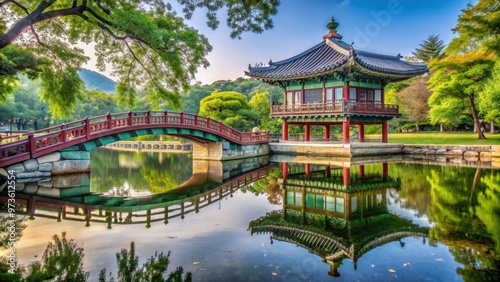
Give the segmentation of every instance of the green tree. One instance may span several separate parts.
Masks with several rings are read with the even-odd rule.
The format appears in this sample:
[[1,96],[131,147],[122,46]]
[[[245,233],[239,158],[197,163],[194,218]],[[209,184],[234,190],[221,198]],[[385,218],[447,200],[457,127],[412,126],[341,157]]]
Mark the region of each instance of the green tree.
[[210,95],[214,90],[215,89],[211,86],[194,86],[189,90],[182,96],[183,106],[182,110],[183,112],[194,113],[198,113],[200,109],[200,101],[205,97]]
[[441,58],[445,56],[443,52],[445,46],[443,40],[439,39],[439,35],[430,35],[427,39],[422,42],[424,43],[419,44],[420,48],[416,48],[415,52],[411,52],[416,58],[422,61],[427,62],[432,58]]
[[268,130],[272,133],[279,133],[281,130],[281,124],[278,119],[274,118],[270,118],[270,101],[268,92],[262,92],[256,94],[252,96],[251,100],[249,102],[250,105],[258,115],[257,124],[261,130]]
[[[50,103],[50,111],[57,116],[68,116],[72,108],[80,97],[81,80],[76,73],[88,59],[76,45],[78,42],[95,43],[98,69],[104,70],[107,62],[113,66],[113,73],[120,78],[117,87],[118,101],[123,101],[130,105],[134,104],[135,88],[142,88],[152,100],[165,100],[173,108],[181,108],[181,98],[179,93],[188,89],[198,67],[205,67],[209,64],[205,57],[212,48],[206,37],[185,23],[185,19],[179,16],[168,1],[135,0],[4,0],[0,4],[0,101],[5,100],[7,94],[12,93],[19,73],[41,78],[42,98]],[[209,27],[217,28],[219,24],[218,11],[227,10],[227,24],[231,30],[231,37],[236,38],[246,31],[259,32],[273,27],[272,16],[276,14],[279,0],[246,1],[218,0],[213,1],[177,0],[183,9],[184,17],[189,19],[196,9],[206,9]]]
[[[431,119],[432,122],[447,122],[442,118],[438,118],[438,112],[434,109],[449,106],[456,110],[458,105],[469,105],[470,113],[478,132],[478,139],[486,139],[480,128],[476,102],[476,99],[484,88],[484,84],[491,75],[492,70],[494,63],[494,59],[492,55],[485,55],[485,52],[472,52],[461,55],[453,56],[449,56],[442,59],[431,59],[429,67],[433,73],[429,81],[430,88],[433,92],[429,100]],[[467,114],[463,110],[458,116]]]
[[481,96],[479,101],[479,105],[480,113],[483,114],[485,121],[492,123],[491,129],[491,133],[494,134],[494,124],[500,124],[500,60],[496,60],[492,75],[492,77],[487,81],[483,92]]
[[255,124],[258,116],[252,109],[246,98],[243,94],[234,91],[222,92],[214,91],[211,95],[204,98],[200,101],[200,110],[199,115],[206,116],[222,122],[239,130],[243,130],[250,131]]
[[410,82],[410,85],[402,90],[397,94],[399,102],[404,108],[407,114],[408,121],[415,123],[417,132],[421,131],[419,125],[429,121],[429,111],[428,100],[431,94],[427,87],[427,77],[417,77]]

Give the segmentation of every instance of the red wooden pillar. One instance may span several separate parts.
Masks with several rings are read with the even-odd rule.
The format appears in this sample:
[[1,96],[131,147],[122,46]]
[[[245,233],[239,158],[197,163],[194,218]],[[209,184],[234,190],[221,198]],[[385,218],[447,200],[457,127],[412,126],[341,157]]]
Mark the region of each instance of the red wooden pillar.
[[382,88],[381,91],[381,103],[384,104],[385,102],[385,97],[384,88]]
[[287,162],[283,162],[282,165],[282,174],[283,180],[286,180],[288,176],[288,166]]
[[383,179],[387,179],[388,177],[388,163],[383,163],[382,166]]
[[343,122],[343,143],[349,143],[350,135],[349,137],[350,123],[350,117],[348,117],[347,116],[346,121]]
[[361,142],[364,142],[364,124],[359,124],[358,127],[359,131],[358,129],[359,134],[358,132],[359,141]]
[[[85,120],[85,126],[86,140],[90,140],[91,138],[91,126],[90,121],[88,117],[86,117]],[[131,120],[131,111],[129,114],[129,120]]]
[[308,179],[310,177],[311,169],[311,165],[309,164],[305,164],[305,174]]
[[327,178],[328,177],[332,176],[331,175],[331,169],[330,165],[326,165],[325,168]]
[[364,179],[365,175],[364,165],[360,165],[359,170],[360,168],[359,173],[361,175],[359,175],[362,180]]
[[348,167],[343,167],[343,185],[345,185],[345,186],[349,185],[350,172],[350,168]]
[[28,146],[31,158],[33,158],[35,152],[37,148],[35,139],[34,138],[34,132],[32,131],[31,130],[28,134]]
[[324,132],[324,139],[325,141],[329,141],[330,137],[330,125],[325,125]]
[[342,87],[343,91],[343,96],[344,100],[349,100],[350,97],[348,96],[350,95],[349,90],[349,86],[347,85],[345,85]]
[[107,129],[111,129],[112,127],[112,116],[109,111],[107,114]]
[[388,126],[387,121],[384,121],[382,124],[382,141],[383,143],[387,143],[388,141]]
[[304,127],[304,140],[306,141],[310,141],[310,124],[305,124]]
[[288,140],[288,123],[285,121],[283,121],[282,128],[282,139],[284,140]]

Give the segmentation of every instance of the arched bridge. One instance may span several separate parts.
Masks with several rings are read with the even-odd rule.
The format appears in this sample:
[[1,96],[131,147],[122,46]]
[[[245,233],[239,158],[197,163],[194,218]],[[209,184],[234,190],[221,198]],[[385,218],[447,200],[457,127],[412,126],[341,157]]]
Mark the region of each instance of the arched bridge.
[[191,140],[197,143],[201,143],[225,141],[237,145],[255,145],[269,142],[269,132],[242,132],[215,120],[193,114],[164,111],[147,111],[110,114],[88,118],[32,132],[25,132],[16,136],[18,140],[0,145],[0,167],[6,166],[42,156],[73,146],[78,146],[77,150],[88,150],[111,143],[133,137],[152,134],[165,134]]

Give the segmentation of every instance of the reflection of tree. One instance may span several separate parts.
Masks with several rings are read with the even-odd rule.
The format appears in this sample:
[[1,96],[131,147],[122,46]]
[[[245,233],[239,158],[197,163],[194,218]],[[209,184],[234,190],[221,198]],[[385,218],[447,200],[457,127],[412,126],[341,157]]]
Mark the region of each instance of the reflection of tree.
[[[184,275],[183,267],[179,267],[173,272],[169,273],[167,279],[163,278],[167,271],[168,266],[170,262],[169,258],[170,252],[166,255],[163,253],[156,253],[139,269],[139,258],[135,254],[135,243],[131,241],[130,250],[123,249],[118,253],[116,254],[118,267],[118,273],[117,275],[118,281],[191,281],[192,277],[190,272],[188,272]],[[106,269],[103,269],[99,276],[99,281],[106,281]],[[113,276],[110,281],[114,281]]]
[[496,247],[495,250],[497,254],[500,254],[500,172],[495,175],[488,175],[481,178],[481,182],[486,185],[486,189],[477,196],[477,200],[478,204],[476,208],[476,214],[481,221],[485,224],[487,230],[491,235]]
[[272,168],[270,171],[268,176],[253,183],[253,185],[249,186],[244,189],[242,187],[242,191],[248,191],[258,195],[265,193],[268,195],[268,201],[272,204],[281,205],[282,194],[279,183],[278,184],[278,179],[282,177],[282,173],[281,169],[277,168]]
[[[12,242],[17,242],[22,236],[22,232],[27,226],[24,222],[28,219],[24,216],[14,215],[12,218],[7,215],[9,214],[4,214],[0,216],[0,249],[7,249],[11,247]],[[15,229],[15,237],[13,241],[10,240],[10,236],[11,232],[9,230],[13,225]],[[7,211],[7,205],[5,204],[0,205],[0,210]]]
[[83,271],[83,266],[82,259],[84,255],[83,248],[75,243],[73,239],[69,240],[65,237],[66,233],[64,231],[61,236],[56,235],[52,236],[53,242],[49,242],[44,252],[41,262],[32,263],[29,267],[29,273],[25,281],[42,281],[46,280],[59,281],[87,281],[89,274]]
[[[27,268],[17,267],[15,274],[8,273],[9,267],[5,262],[0,261],[0,281],[24,281],[33,282],[50,280],[51,281],[67,281],[76,282],[88,280],[89,274],[83,270],[83,264],[84,250],[82,246],[75,243],[73,239],[68,240],[64,231],[61,236],[56,235],[52,236],[53,242],[49,242],[45,250],[41,261],[30,264]],[[123,249],[116,254],[118,267],[118,281],[191,281],[192,277],[190,272],[184,273],[183,267],[179,267],[174,271],[166,275],[169,262],[170,251],[166,256],[164,253],[155,253],[143,266],[139,268],[139,258],[135,254],[135,243],[131,242],[130,250]],[[106,281],[106,268],[100,272],[99,281]],[[114,277],[111,277],[110,281],[115,281]],[[162,278],[167,275],[166,279]]]
[[405,199],[404,207],[414,209],[418,211],[418,215],[424,215],[429,214],[429,208],[431,205],[431,199],[430,186],[426,176],[430,174],[431,170],[436,170],[437,166],[424,165],[420,164],[396,163],[389,165],[389,174],[393,177],[398,177],[401,181],[401,188],[398,194],[401,198]]
[[127,185],[134,190],[150,191],[153,193],[161,193],[173,189],[190,178],[192,171],[191,167],[192,165],[191,156],[187,154],[149,153],[141,153],[101,149],[97,149],[92,152],[91,160],[92,174],[91,178],[93,191],[100,192],[106,192],[114,187],[118,189]]
[[[500,191],[498,183],[499,176],[483,177],[481,183],[474,184],[474,177],[480,170],[467,168],[443,167],[439,170],[433,170],[427,178],[431,186],[432,204],[429,217],[435,224],[430,233],[430,239],[442,242],[448,245],[457,262],[463,264],[463,268],[456,270],[467,281],[487,281],[499,276],[500,262],[498,254],[499,247],[494,248],[494,244],[499,242],[499,219],[498,214],[500,203],[497,193]],[[470,201],[474,194],[478,194],[478,201]]]

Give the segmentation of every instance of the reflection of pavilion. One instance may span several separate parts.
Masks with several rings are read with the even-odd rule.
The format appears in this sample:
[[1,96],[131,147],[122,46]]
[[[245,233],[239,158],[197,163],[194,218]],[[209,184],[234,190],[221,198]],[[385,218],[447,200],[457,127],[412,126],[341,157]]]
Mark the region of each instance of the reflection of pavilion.
[[[59,220],[69,220],[86,222],[87,227],[91,222],[107,223],[109,229],[114,224],[145,224],[148,229],[152,222],[163,221],[166,225],[169,219],[179,217],[183,219],[187,214],[193,212],[197,213],[203,208],[219,201],[225,197],[230,196],[239,189],[267,176],[269,172],[269,165],[240,174],[236,176],[232,176],[223,183],[217,182],[208,182],[212,174],[201,178],[201,173],[194,174],[194,180],[184,183],[179,188],[163,193],[141,198],[131,198],[90,193],[89,174],[77,175],[72,175],[73,181],[79,179],[80,186],[65,188],[47,188],[38,186],[34,193],[30,194],[16,193],[16,206],[23,208],[15,214],[37,217],[53,218]],[[0,203],[7,203],[9,198],[4,190],[0,195]],[[205,179],[204,184],[199,181]]]
[[402,245],[401,239],[410,236],[418,236],[427,237],[428,230],[417,226],[407,219],[400,218],[388,212],[386,200],[386,193],[392,189],[399,189],[399,182],[392,179],[388,176],[387,164],[381,164],[381,170],[373,164],[365,169],[364,165],[349,167],[332,168],[327,165],[293,164],[283,163],[283,177],[282,181],[283,207],[282,211],[276,211],[251,222],[250,227],[251,233],[271,234],[272,239],[296,244],[321,257],[331,268],[329,274],[333,276],[339,276],[338,268],[345,258],[351,259],[355,269],[358,260],[363,254],[376,247],[392,241],[400,241]]

